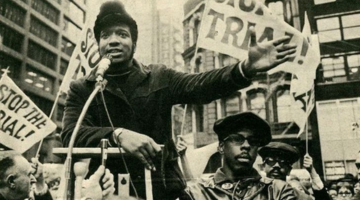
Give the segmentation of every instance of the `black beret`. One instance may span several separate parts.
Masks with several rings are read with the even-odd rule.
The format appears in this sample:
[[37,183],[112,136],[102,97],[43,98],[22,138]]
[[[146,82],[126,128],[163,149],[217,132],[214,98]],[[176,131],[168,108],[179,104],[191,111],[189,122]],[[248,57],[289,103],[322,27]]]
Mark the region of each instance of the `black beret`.
[[104,27],[116,24],[123,23],[127,24],[129,26],[132,39],[134,43],[136,43],[138,35],[138,30],[136,21],[127,13],[125,9],[123,4],[119,1],[116,0],[112,1],[108,1],[104,3],[101,5],[99,14],[97,16],[94,27],[94,33],[96,41],[99,42],[100,37],[100,33],[101,31]]
[[258,154],[264,159],[268,157],[274,157],[276,154],[276,156],[284,159],[289,161],[292,164],[299,160],[300,157],[300,153],[298,149],[288,144],[280,142],[270,142],[269,144],[263,147],[258,150]]
[[257,115],[251,112],[244,112],[238,114],[229,116],[222,119],[217,120],[214,124],[213,130],[218,136],[219,141],[222,141],[228,136],[244,129],[249,129],[254,133],[256,137],[259,137],[261,142],[261,146],[268,144],[272,139],[270,126],[266,121]]

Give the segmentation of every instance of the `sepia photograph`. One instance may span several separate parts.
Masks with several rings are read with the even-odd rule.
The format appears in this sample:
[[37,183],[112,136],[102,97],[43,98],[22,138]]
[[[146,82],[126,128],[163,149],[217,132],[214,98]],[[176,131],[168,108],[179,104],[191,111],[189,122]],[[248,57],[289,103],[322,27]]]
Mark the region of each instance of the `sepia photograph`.
[[360,0],[0,0],[0,200],[360,200]]

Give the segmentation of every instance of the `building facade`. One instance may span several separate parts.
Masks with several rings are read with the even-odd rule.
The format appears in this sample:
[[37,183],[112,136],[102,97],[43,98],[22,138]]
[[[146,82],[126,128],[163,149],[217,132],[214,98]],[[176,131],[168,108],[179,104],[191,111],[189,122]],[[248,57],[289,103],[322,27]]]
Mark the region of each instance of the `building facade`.
[[355,159],[360,149],[360,136],[359,127],[360,111],[359,102],[360,73],[359,69],[360,65],[360,5],[358,1],[320,0],[314,0],[314,4],[312,11],[314,18],[314,24],[318,33],[319,37],[321,56],[321,65],[318,70],[315,90],[317,123],[317,129],[321,145],[321,150],[326,180],[333,180],[343,177],[347,172],[356,175]]
[[[68,66],[71,54],[75,47],[77,37],[80,33],[86,17],[86,0],[7,0],[5,1],[0,1],[0,36],[1,40],[0,49],[0,66],[2,74],[6,68],[9,68],[9,75],[24,92],[46,115],[50,115],[57,92]],[[55,134],[53,134],[45,139],[44,149],[40,153],[46,162],[56,162],[56,158],[52,157],[48,147],[60,145]],[[58,126],[56,133],[60,133],[64,104],[64,96],[61,96],[58,105],[52,115],[52,119]],[[26,153],[29,157],[34,156],[37,149],[37,144]]]

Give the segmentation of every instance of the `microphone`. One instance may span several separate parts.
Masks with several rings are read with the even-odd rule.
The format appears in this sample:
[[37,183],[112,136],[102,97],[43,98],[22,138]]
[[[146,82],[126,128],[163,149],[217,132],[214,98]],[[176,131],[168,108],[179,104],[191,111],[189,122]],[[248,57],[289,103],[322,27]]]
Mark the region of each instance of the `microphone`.
[[110,64],[111,64],[111,55],[107,54],[105,55],[104,55],[102,59],[100,61],[96,72],[95,75],[97,77],[96,80],[98,81],[102,81],[105,73],[108,69]]
[[106,167],[106,163],[108,151],[108,139],[102,139],[100,143],[101,153],[101,165],[104,165],[102,166]]
[[[108,139],[101,139],[100,145],[101,151],[101,166],[102,164],[105,168],[106,166],[107,157],[108,151]],[[101,180],[102,180],[105,175],[105,171],[103,175],[101,178],[99,183],[102,189],[104,189],[103,185]]]

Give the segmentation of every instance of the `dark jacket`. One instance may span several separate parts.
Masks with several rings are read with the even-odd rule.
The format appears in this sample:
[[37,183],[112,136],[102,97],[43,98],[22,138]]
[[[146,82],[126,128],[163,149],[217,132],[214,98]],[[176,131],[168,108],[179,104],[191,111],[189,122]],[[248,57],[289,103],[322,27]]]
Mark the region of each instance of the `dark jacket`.
[[255,169],[252,170],[252,173],[249,173],[247,178],[234,183],[229,180],[220,168],[215,174],[211,176],[207,179],[201,179],[197,184],[189,185],[185,191],[186,194],[180,197],[180,200],[244,200],[242,199],[251,200],[295,200],[297,199],[293,190],[290,185],[285,182],[280,180],[276,180],[265,178],[261,178]]
[[[160,144],[165,144],[163,155],[163,159],[166,163],[156,167],[161,173],[152,173],[153,177],[153,191],[158,191],[159,187],[166,191],[163,187],[164,183],[155,181],[163,180],[170,171],[180,172],[179,168],[176,162],[177,154],[176,149],[171,137],[171,109],[174,104],[201,104],[208,103],[216,99],[227,96],[240,89],[250,85],[250,81],[243,77],[239,71],[238,64],[211,71],[198,74],[189,74],[177,72],[162,65],[152,65],[146,66],[134,61],[133,69],[128,76],[125,84],[127,91],[122,91],[113,79],[105,77],[108,81],[104,93],[106,103],[111,118],[115,128],[121,127],[144,134],[154,139],[154,141]],[[96,99],[91,104],[80,129],[75,142],[75,147],[96,147],[102,138],[108,138],[112,141],[112,130],[104,108],[101,96],[97,95]],[[72,82],[67,98],[63,121],[63,131],[61,135],[64,145],[68,146],[69,141],[84,104],[93,90],[96,83],[94,73],[94,69],[93,73],[76,81]],[[128,168],[135,184],[144,182],[143,170],[142,166],[138,160],[131,159],[127,159]],[[117,174],[119,170],[123,172],[124,165],[119,158],[115,160],[108,160],[107,166],[110,168],[117,165]],[[95,171],[100,162],[93,159],[90,167],[90,171]],[[141,186],[136,188],[140,194],[144,193]],[[165,171],[168,167],[173,170]]]

